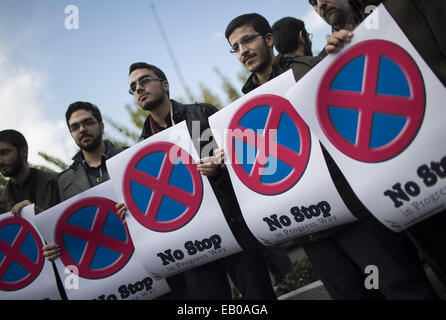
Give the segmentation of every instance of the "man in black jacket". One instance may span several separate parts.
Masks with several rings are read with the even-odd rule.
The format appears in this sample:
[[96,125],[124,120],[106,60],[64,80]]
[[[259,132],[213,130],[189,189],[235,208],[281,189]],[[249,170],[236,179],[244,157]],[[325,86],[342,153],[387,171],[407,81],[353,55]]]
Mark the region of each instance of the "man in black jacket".
[[[244,251],[184,272],[190,299],[231,299],[231,291],[226,273],[227,272],[245,299],[276,299],[275,294],[271,284],[267,268],[261,254],[259,244],[249,231],[242,218],[239,206],[227,172],[223,167],[214,161],[219,157],[219,153],[213,154],[201,154],[205,150],[210,150],[209,146],[204,147],[213,141],[201,139],[203,133],[209,129],[208,117],[218,111],[214,106],[202,103],[201,104],[185,105],[169,98],[169,84],[164,73],[158,67],[144,63],[135,63],[130,66],[129,76],[130,86],[129,92],[133,95],[139,106],[150,113],[144,124],[141,139],[144,139],[182,121],[186,121],[194,146],[202,159],[196,164],[200,173],[207,176],[228,223],[237,240]],[[199,128],[198,132],[193,132],[195,128]]]

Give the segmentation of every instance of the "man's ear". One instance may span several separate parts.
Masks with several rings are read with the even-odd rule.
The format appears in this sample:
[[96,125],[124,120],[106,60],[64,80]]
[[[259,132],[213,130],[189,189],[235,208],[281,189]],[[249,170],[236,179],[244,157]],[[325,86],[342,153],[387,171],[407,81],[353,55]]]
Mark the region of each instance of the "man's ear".
[[23,147],[20,151],[22,159],[25,161],[26,164],[28,160],[28,149],[27,147]]
[[163,90],[164,89],[167,93],[169,90],[169,84],[167,80],[164,80],[162,83]]
[[104,131],[105,133],[104,128],[104,123],[102,122],[101,121],[100,126],[102,135],[104,135]]

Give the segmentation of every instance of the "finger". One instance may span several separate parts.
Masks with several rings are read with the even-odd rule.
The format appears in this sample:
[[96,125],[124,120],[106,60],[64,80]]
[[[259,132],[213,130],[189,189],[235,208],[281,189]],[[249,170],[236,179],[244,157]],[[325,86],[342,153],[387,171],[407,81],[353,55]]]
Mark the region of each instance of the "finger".
[[325,50],[328,54],[335,53],[341,50],[340,49],[340,48],[337,47],[332,45],[327,45],[325,48]]
[[125,207],[125,204],[123,203],[118,203],[118,205],[117,203],[115,207],[118,211],[119,210],[124,207]]
[[57,254],[49,256],[46,256],[46,259],[51,262],[52,262],[59,257],[60,257],[60,253]]
[[56,249],[60,249],[59,245],[55,244],[48,244],[42,247],[43,252],[44,251],[46,251]]

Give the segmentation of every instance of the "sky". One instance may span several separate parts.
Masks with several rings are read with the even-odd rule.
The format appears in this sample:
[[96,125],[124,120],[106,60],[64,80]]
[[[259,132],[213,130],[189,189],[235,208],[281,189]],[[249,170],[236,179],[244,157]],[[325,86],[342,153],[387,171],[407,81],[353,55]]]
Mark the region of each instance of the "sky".
[[[69,163],[78,149],[70,135],[65,120],[65,112],[69,104],[76,101],[88,101],[97,105],[103,115],[128,127],[133,127],[124,105],[133,103],[133,97],[128,94],[128,68],[133,62],[144,61],[160,67],[169,79],[171,98],[187,100],[181,79],[169,52],[153,10],[155,8],[184,81],[195,95],[199,97],[199,85],[203,84],[227,103],[222,88],[222,83],[214,70],[215,66],[239,89],[242,85],[236,75],[244,68],[233,54],[229,53],[229,45],[224,35],[227,24],[238,15],[255,12],[264,16],[271,24],[283,17],[290,16],[302,19],[305,23],[307,31],[313,34],[313,51],[316,55],[323,47],[330,28],[313,10],[306,0],[126,0],[26,0],[22,1],[0,0],[0,130],[15,129],[23,133],[29,143],[29,163],[46,165],[54,169],[37,154],[40,150]],[[105,131],[113,136],[112,128],[105,122]],[[75,24],[73,6],[77,9],[78,25]]]

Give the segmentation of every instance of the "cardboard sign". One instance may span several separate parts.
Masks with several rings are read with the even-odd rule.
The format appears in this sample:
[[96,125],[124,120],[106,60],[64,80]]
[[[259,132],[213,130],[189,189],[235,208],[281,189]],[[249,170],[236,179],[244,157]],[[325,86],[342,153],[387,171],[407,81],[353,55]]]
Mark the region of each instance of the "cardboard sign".
[[42,250],[44,242],[40,234],[34,225],[34,204],[23,208],[19,218],[15,218],[10,212],[0,215],[0,299],[4,300],[21,299],[34,300],[47,299],[60,300],[61,298],[56,284],[56,280],[52,265],[44,258]]
[[202,177],[197,170],[195,163],[198,157],[184,121],[155,135],[135,145],[107,161],[108,171],[121,201],[125,203],[130,213],[126,219],[133,238],[137,255],[148,272],[154,276],[167,277],[234,253],[241,250],[230,230],[216,198],[206,177]]
[[168,286],[164,279],[156,279],[150,276],[136,259],[134,253],[134,245],[126,224],[121,221],[115,208],[116,199],[111,182],[107,181],[39,214],[36,218],[36,223],[49,244],[56,243],[61,247],[61,255],[55,262],[69,299],[127,299],[131,300],[152,299],[169,291]]
[[211,128],[219,146],[225,150],[225,160],[245,221],[252,232],[263,244],[268,245],[303,236],[355,220],[342,201],[333,184],[318,141],[288,100],[284,98],[285,93],[295,82],[292,72],[288,71],[232,103],[209,118]]

